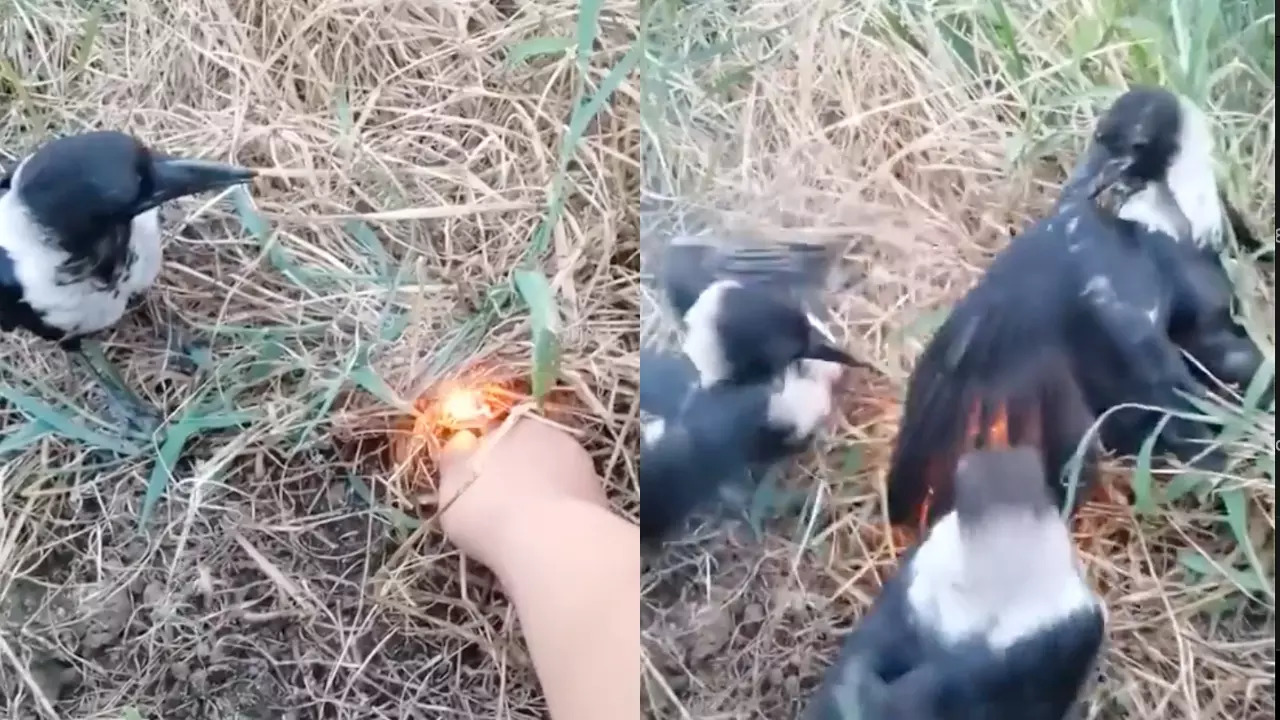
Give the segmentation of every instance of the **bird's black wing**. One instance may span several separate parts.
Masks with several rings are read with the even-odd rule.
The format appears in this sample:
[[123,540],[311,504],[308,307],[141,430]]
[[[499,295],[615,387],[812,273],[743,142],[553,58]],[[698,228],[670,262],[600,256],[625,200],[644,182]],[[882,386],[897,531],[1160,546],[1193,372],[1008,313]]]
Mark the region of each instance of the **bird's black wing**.
[[903,556],[898,573],[888,578],[871,607],[846,637],[837,656],[826,672],[821,684],[810,698],[802,716],[804,720],[936,720],[924,712],[923,705],[917,705],[915,712],[904,712],[906,703],[894,686],[899,682],[918,683],[927,658],[927,649],[916,625],[910,618],[907,591],[907,581],[911,560],[915,553],[915,547]]
[[0,246],[0,330],[7,332],[22,328],[45,340],[54,341],[62,340],[66,337],[63,331],[44,322],[39,313],[25,301],[23,288],[17,276],[13,260],[4,248]]
[[1105,636],[1105,620],[1101,607],[1083,610],[1002,650],[996,651],[979,642],[971,642],[943,650],[929,658],[927,666],[932,672],[919,679],[905,678],[897,689],[901,694],[928,695],[938,720],[1061,720],[1067,718],[1091,680]]
[[690,515],[715,500],[724,484],[737,481],[748,482],[756,441],[767,413],[769,387],[765,385],[724,385],[707,389],[698,387],[688,397],[677,416],[650,421],[642,438],[639,468],[639,482],[641,498],[641,538],[646,542],[661,540],[677,530]]
[[[1178,313],[1177,289],[1169,274],[1178,264],[1155,259],[1159,253],[1182,253],[1187,248],[1161,233],[1150,231],[1135,223],[1095,217],[1085,221],[1101,220],[1106,226],[1089,232],[1096,240],[1087,252],[1076,253],[1076,265],[1085,284],[1069,316],[1067,339],[1076,368],[1076,377],[1092,409],[1098,414],[1112,410],[1100,427],[1103,444],[1120,455],[1136,455],[1149,435],[1159,427],[1167,410],[1198,416],[1196,406],[1184,396],[1204,395],[1204,387],[1189,369],[1178,345],[1170,337],[1169,324]],[[1173,414],[1165,423],[1155,451],[1169,452],[1185,462],[1200,454],[1213,434],[1202,422]],[[1214,466],[1223,460],[1217,452],[1206,459]],[[1153,407],[1161,410],[1145,410],[1127,405]]]
[[641,348],[640,356],[639,405],[642,412],[670,420],[678,414],[681,408],[698,386],[698,375],[693,363],[685,356],[677,352],[665,352],[650,348]]
[[766,287],[820,317],[825,313],[821,297],[828,287],[835,257],[836,247],[820,243],[794,242],[735,244],[714,235],[680,237],[671,241],[665,251],[660,272],[661,284],[674,311],[681,319],[705,289],[717,280],[728,279]]
[[[1079,280],[1073,269],[1073,254],[1068,244],[1052,232],[1055,225],[1043,221],[1012,241],[996,259],[977,285],[959,302],[926,347],[909,380],[904,410],[887,477],[887,503],[890,522],[913,529],[929,525],[952,507],[955,466],[960,456],[969,449],[990,445],[1028,445],[1039,449],[1049,477],[1058,481],[1095,419],[1076,380],[1074,348],[1067,343],[1065,320],[1078,296]],[[1095,453],[1090,446],[1082,459],[1081,485],[1088,485],[1095,470]],[[1068,493],[1059,481],[1051,483],[1061,503]],[[1078,490],[1073,497],[1079,502],[1085,493]]]
[[1169,286],[1170,309],[1167,330],[1173,342],[1190,354],[1195,361],[1191,366],[1192,372],[1198,379],[1212,386],[1214,382],[1200,371],[1200,365],[1214,379],[1243,388],[1248,385],[1266,358],[1245,329],[1232,315],[1234,292],[1231,280],[1215,249],[1198,247],[1188,243],[1162,242],[1158,238],[1147,244],[1148,252],[1157,265]]

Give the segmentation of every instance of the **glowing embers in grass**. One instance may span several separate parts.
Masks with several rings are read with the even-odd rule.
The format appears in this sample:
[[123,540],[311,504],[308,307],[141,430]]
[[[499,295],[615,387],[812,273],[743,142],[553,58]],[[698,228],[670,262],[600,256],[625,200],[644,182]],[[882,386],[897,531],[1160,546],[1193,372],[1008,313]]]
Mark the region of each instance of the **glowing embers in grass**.
[[512,409],[527,397],[518,383],[489,377],[472,376],[446,381],[430,389],[415,402],[415,413],[398,424],[391,434],[392,457],[405,494],[419,502],[430,501],[434,495],[434,478],[436,470],[436,459],[447,442],[456,432],[467,431],[480,435],[500,424]]
[[486,383],[469,384],[455,383],[442,388],[429,399],[415,423],[415,434],[450,434],[465,430],[479,433],[500,420],[513,405],[513,397],[497,385]]

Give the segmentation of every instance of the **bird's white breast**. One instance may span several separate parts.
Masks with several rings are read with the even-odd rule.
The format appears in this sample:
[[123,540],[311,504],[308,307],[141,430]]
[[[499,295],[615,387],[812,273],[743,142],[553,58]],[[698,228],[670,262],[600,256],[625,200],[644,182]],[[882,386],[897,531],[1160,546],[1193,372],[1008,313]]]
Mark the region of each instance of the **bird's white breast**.
[[963,537],[954,511],[938,521],[912,560],[908,600],[915,614],[947,644],[981,636],[989,647],[999,650],[1084,610],[1103,607],[1080,573],[1065,525],[1055,517],[1043,518],[1002,531],[990,530],[987,538]]
[[819,361],[803,360],[793,364],[786,369],[778,386],[770,396],[768,407],[768,423],[771,427],[789,430],[790,440],[798,442],[811,436],[832,412],[832,384],[826,369],[818,367],[832,364]]
[[45,323],[73,335],[93,333],[110,327],[121,318],[131,297],[148,289],[157,278],[162,264],[158,210],[152,210],[132,219],[130,244],[134,255],[115,288],[104,288],[90,278],[68,283],[60,282],[60,271],[70,255],[48,239],[45,230],[33,221],[13,192],[0,196],[0,244],[13,262],[15,275],[22,286],[25,300],[41,317]]

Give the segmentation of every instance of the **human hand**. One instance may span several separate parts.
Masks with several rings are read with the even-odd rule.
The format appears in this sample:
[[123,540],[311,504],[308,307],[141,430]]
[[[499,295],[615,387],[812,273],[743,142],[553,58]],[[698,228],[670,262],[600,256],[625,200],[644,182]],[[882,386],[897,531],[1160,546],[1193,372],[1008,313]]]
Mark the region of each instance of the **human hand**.
[[521,542],[520,534],[537,525],[538,516],[552,501],[571,499],[607,507],[607,499],[588,452],[570,434],[536,418],[522,417],[502,433],[495,432],[480,438],[467,431],[456,433],[444,447],[439,463],[440,477],[438,488],[441,527],[452,542],[468,555],[491,567],[509,544]]

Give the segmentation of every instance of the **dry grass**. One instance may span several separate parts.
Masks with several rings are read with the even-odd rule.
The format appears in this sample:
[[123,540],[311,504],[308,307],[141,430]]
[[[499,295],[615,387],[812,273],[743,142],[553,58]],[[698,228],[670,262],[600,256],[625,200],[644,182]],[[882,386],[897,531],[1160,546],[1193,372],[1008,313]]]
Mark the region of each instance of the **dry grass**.
[[[810,496],[801,512],[775,513],[762,540],[730,528],[673,548],[645,579],[645,711],[654,718],[792,718],[825,669],[844,631],[869,604],[895,555],[882,531],[880,476],[896,426],[899,393],[923,340],[952,301],[966,290],[1010,232],[1047,207],[1098,110],[1098,85],[1161,78],[1169,64],[1159,47],[1142,56],[1127,29],[1147,26],[1112,24],[1104,36],[1105,14],[1139,14],[1140,3],[941,2],[908,16],[915,3],[723,2],[666,3],[651,35],[667,76],[646,72],[644,254],[655,253],[677,218],[699,216],[695,224],[820,237],[842,244],[849,289],[833,299],[850,348],[882,367],[886,380],[856,379],[832,433],[793,471],[790,484]],[[1125,504],[1086,507],[1097,534],[1081,547],[1093,582],[1107,596],[1111,639],[1089,718],[1261,719],[1274,716],[1274,464],[1264,442],[1274,440],[1274,415],[1250,418],[1250,431],[1232,443],[1240,464],[1218,486],[1223,495],[1191,494],[1141,515]],[[1251,78],[1238,49],[1214,40],[1223,57],[1197,59],[1215,75],[1212,96],[1232,194],[1264,238],[1274,219],[1274,69]],[[1249,295],[1259,329],[1274,328],[1273,284],[1261,283]],[[1270,56],[1271,10],[1242,3],[1258,20],[1254,61]],[[664,331],[652,291],[644,288],[645,333]],[[973,82],[957,53],[968,47],[984,81]],[[1116,472],[1116,486],[1138,485],[1144,473]],[[1256,552],[1262,572],[1244,569],[1243,545]],[[1167,81],[1190,91],[1206,74]],[[1007,6],[1013,31],[1002,35],[998,10]],[[1155,29],[1169,25],[1168,9],[1161,5]],[[1224,516],[1250,525],[1233,533]],[[1001,40],[1015,38],[1018,54]]]
[[[15,0],[0,5],[0,149],[10,162],[51,134],[94,128],[124,128],[163,150],[260,167],[251,208],[207,198],[182,202],[168,214],[167,264],[146,312],[134,313],[108,339],[129,380],[171,412],[170,439],[203,423],[223,423],[189,440],[180,460],[156,474],[165,492],[138,528],[155,456],[176,457],[173,445],[124,461],[83,442],[48,433],[0,458],[0,714],[14,718],[538,718],[546,716],[512,614],[483,573],[466,572],[431,524],[391,508],[382,473],[356,476],[350,471],[378,466],[342,453],[393,404],[476,362],[527,377],[530,363],[530,322],[510,283],[552,201],[567,123],[577,103],[595,93],[635,36],[636,22],[623,8],[604,13],[586,74],[562,51],[508,66],[509,51],[538,38],[577,36],[577,2],[218,1],[173,4]],[[563,413],[577,418],[622,506],[634,513],[634,460],[626,453],[638,337],[636,87],[628,80],[584,129],[575,160],[562,176],[567,199],[540,265],[559,293]],[[0,347],[4,384],[58,407],[88,406],[60,353],[37,341],[15,336]],[[199,384],[167,368],[163,342],[144,320],[170,311],[214,340],[211,374]],[[10,403],[0,407],[6,441],[42,428]]]

